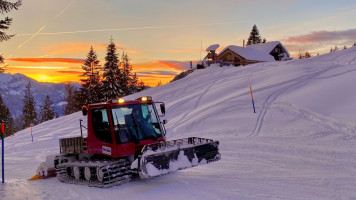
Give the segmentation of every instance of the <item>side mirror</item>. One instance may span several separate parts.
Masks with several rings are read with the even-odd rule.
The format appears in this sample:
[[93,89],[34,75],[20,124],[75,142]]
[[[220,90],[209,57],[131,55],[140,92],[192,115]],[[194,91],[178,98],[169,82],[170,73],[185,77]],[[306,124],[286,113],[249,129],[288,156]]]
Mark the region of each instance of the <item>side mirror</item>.
[[83,116],[86,116],[88,112],[87,107],[84,105],[82,108],[82,112]]
[[166,120],[167,119],[163,120],[163,124],[167,124],[169,122]]
[[165,114],[165,104],[163,103],[161,104],[160,105],[161,112],[164,116]]

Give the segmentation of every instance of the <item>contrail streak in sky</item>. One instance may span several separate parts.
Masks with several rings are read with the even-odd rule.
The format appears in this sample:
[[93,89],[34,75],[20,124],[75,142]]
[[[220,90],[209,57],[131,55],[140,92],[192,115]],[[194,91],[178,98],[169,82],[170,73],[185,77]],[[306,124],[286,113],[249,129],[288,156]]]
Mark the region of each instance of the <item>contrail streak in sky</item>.
[[[33,34],[26,34],[27,36],[31,35],[32,36],[17,47],[18,49],[22,47],[24,45],[30,41],[35,37],[40,34],[42,33],[40,33],[47,25],[47,24],[43,26],[35,33]],[[55,16],[54,19],[56,19],[64,13],[75,1],[75,0],[70,3]]]
[[37,35],[47,26],[45,25],[43,26],[34,34],[28,39],[21,44],[17,47],[19,49],[20,48],[35,37]]
[[[173,28],[192,27],[201,26],[220,25],[238,23],[236,22],[227,22],[223,23],[214,23],[198,24],[178,25],[158,26],[139,27],[123,28],[103,29],[86,30],[72,31],[60,32],[56,32],[38,33],[41,35],[53,35],[70,34],[83,33],[98,32],[117,31],[121,31],[138,30],[157,29]],[[17,36],[26,36],[31,35],[33,34],[17,34]]]
[[73,4],[74,4],[75,0],[73,1],[66,6],[60,13],[56,15],[54,19],[56,19],[60,16]]

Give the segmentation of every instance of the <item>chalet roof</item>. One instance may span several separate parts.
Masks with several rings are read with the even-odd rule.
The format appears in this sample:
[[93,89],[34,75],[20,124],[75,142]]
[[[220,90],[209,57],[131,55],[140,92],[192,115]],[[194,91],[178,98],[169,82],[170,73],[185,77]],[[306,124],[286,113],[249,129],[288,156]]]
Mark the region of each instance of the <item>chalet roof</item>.
[[214,45],[210,45],[206,50],[207,51],[215,51],[219,46],[219,44],[212,44]]
[[230,45],[220,52],[218,56],[222,53],[226,51],[228,49],[239,55],[248,60],[259,61],[275,61],[274,57],[264,51],[253,48],[242,47],[233,45]]
[[249,45],[245,48],[251,48],[259,50],[264,52],[269,53],[278,45],[281,45],[283,49],[286,51],[289,57],[290,55],[286,48],[284,47],[280,41],[268,41],[270,42],[256,44],[250,45]]
[[270,42],[248,45],[247,47],[243,47],[232,45],[228,46],[219,53],[218,56],[228,49],[241,56],[246,59],[256,61],[264,61],[268,62],[271,61],[275,61],[274,57],[270,55],[271,51],[278,45],[281,45],[287,53],[289,58],[289,53],[285,47],[278,41],[270,41]]

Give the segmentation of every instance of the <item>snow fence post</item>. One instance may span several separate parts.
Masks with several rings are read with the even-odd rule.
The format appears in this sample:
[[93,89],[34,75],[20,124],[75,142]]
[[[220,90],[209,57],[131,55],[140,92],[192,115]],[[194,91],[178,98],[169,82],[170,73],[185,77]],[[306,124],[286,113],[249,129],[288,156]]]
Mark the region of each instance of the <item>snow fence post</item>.
[[254,113],[256,113],[255,108],[253,96],[252,92],[252,88],[250,85],[250,89],[252,102]]
[[32,140],[33,143],[33,139],[32,128],[32,124],[30,124],[30,128]]
[[1,123],[1,131],[2,135],[1,133],[2,141],[2,183],[4,183],[4,142],[5,134],[4,136],[5,132],[5,124],[3,123]]

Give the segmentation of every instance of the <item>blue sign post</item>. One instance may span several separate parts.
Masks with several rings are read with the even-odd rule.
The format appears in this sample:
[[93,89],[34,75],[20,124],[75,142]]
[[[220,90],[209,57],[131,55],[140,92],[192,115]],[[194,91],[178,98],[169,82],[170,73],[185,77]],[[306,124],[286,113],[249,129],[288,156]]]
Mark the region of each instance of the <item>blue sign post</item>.
[[2,141],[2,183],[4,183],[4,142],[5,134],[4,136],[5,131],[5,127],[4,123],[1,123],[1,131],[2,135],[1,133]]

